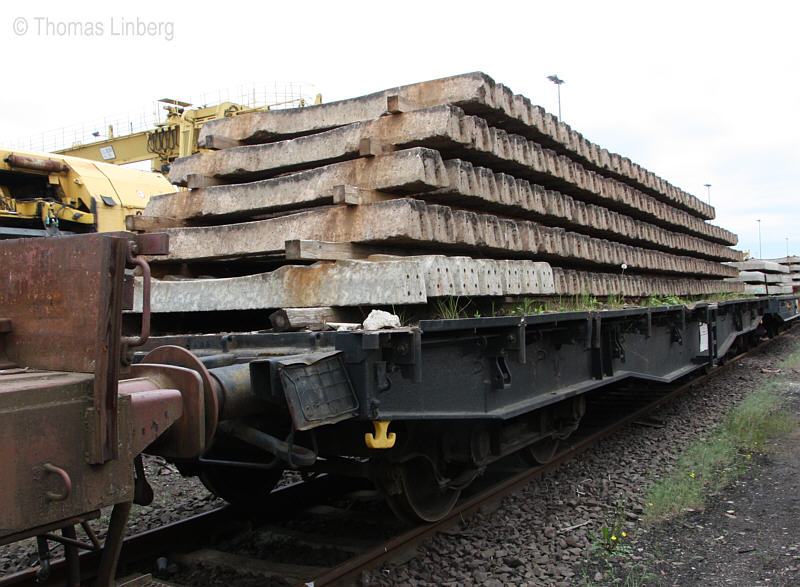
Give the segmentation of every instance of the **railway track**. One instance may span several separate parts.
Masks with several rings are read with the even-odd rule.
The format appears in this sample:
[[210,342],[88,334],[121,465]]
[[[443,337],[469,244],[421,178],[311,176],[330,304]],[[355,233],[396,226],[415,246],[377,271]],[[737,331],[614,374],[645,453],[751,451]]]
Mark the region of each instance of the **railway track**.
[[[369,489],[360,480],[323,476],[275,490],[259,509],[244,516],[229,506],[217,509],[125,539],[119,567],[127,577],[119,585],[160,584],[149,576],[149,570],[157,568],[169,577],[169,585],[196,585],[201,577],[236,577],[228,582],[240,585],[275,585],[311,583],[316,586],[347,584],[386,561],[401,559],[423,541],[552,470],[586,450],[608,435],[633,422],[647,422],[648,413],[681,394],[728,369],[749,353],[741,353],[699,377],[669,385],[624,386],[592,392],[587,397],[587,415],[576,433],[563,443],[548,464],[531,467],[524,466],[519,458],[507,458],[488,469],[463,495],[449,515],[435,523],[411,526],[396,522],[375,491]],[[95,551],[81,555],[82,582],[91,581],[100,557]],[[0,587],[37,584],[34,570],[10,576],[0,581]],[[56,560],[45,584],[66,584],[66,564]],[[169,572],[176,564],[183,569],[203,569],[198,573]],[[758,350],[767,343],[763,343],[747,352]]]

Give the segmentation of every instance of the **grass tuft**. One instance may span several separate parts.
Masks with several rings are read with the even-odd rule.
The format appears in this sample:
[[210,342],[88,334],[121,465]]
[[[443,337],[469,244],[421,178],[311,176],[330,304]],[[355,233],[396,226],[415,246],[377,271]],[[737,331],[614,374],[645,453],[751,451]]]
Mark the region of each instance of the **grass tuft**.
[[800,348],[799,348],[793,352],[780,363],[779,367],[784,370],[793,369],[800,369]]
[[435,313],[438,318],[443,319],[457,319],[467,317],[466,311],[470,303],[469,299],[463,300],[457,296],[448,296],[450,297],[437,299],[435,303]]
[[737,445],[741,448],[749,448],[756,451],[764,451],[766,447],[766,440],[770,437],[788,434],[792,428],[792,421],[780,393],[781,387],[781,380],[770,382],[764,387],[744,399],[742,403],[727,416],[723,423],[725,433],[736,441]]
[[650,489],[646,519],[654,521],[671,517],[687,509],[698,509],[703,506],[706,495],[717,491],[742,474],[753,452],[767,452],[767,438],[788,434],[795,425],[780,394],[781,379],[769,383],[747,397],[725,417],[721,424],[706,438],[694,444],[681,455],[671,476],[659,482]]

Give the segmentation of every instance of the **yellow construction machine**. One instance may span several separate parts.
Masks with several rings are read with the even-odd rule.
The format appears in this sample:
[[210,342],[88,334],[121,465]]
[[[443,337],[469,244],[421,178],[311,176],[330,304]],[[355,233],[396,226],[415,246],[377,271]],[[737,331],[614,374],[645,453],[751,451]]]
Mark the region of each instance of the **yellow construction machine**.
[[[118,135],[110,124],[106,138],[88,143],[79,143],[48,155],[0,149],[0,239],[65,233],[102,232],[125,230],[125,216],[141,213],[151,196],[173,192],[177,189],[167,181],[166,174],[175,158],[191,155],[199,151],[197,141],[201,127],[207,121],[285,105],[306,106],[304,99],[297,98],[265,106],[251,107],[228,101],[192,109],[189,103],[171,99],[159,100],[167,114],[165,120],[146,130]],[[153,173],[124,166],[143,161],[150,161]],[[317,94],[315,104],[321,103],[321,95]]]
[[89,232],[103,232],[125,230],[125,216],[135,214],[145,208],[150,197],[175,191],[175,187],[171,185],[163,175],[69,156],[12,151],[0,149],[0,238],[13,238]]
[[[244,114],[253,111],[268,110],[272,107],[288,104],[301,107],[306,105],[304,99],[289,100],[285,103],[278,103],[264,106],[250,107],[232,102],[223,102],[215,105],[189,109],[193,104],[177,100],[167,98],[159,100],[167,114],[166,119],[156,124],[155,128],[117,136],[113,127],[109,125],[107,138],[58,150],[56,153],[74,156],[121,165],[150,160],[153,172],[167,173],[171,164],[176,158],[190,155],[199,151],[197,141],[200,129],[204,123],[210,120]],[[317,94],[315,104],[321,103],[321,95]]]

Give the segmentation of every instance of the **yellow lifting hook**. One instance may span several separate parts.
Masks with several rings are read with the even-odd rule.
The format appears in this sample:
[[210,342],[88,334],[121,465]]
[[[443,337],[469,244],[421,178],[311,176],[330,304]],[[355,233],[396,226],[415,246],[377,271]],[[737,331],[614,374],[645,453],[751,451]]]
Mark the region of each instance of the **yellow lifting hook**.
[[365,442],[367,447],[373,449],[388,449],[394,446],[396,439],[396,435],[394,432],[387,434],[390,421],[373,421],[374,433],[365,433]]

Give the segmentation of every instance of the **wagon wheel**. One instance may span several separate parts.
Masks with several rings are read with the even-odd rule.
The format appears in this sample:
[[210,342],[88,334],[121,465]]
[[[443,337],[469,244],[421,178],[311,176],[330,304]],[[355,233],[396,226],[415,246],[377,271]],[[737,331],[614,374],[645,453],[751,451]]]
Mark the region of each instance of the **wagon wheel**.
[[536,465],[541,464],[545,464],[551,461],[559,448],[560,440],[551,436],[533,443],[522,450],[522,455],[525,460],[531,464]]
[[[201,462],[198,478],[211,493],[238,508],[247,509],[257,508],[280,480],[283,470],[279,465],[268,469],[259,469],[207,463]],[[204,455],[204,459],[246,462],[269,463],[273,457],[235,439],[217,437]]]
[[385,496],[390,507],[398,517],[410,523],[433,522],[441,519],[449,513],[460,496],[461,490],[441,486],[433,466],[427,459],[417,458],[402,464],[397,467],[401,489],[400,493],[390,494],[385,492]]

